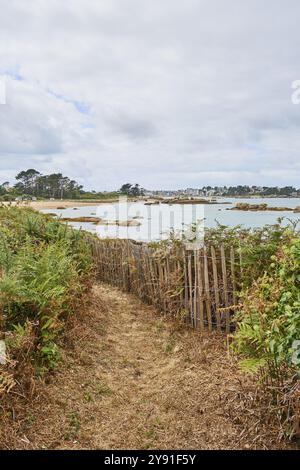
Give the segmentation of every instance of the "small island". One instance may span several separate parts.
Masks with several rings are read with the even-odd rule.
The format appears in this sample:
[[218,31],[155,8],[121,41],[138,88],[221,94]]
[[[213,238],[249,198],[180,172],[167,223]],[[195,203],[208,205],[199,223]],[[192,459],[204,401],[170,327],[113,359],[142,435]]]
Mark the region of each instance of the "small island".
[[296,213],[300,213],[300,206],[296,207],[297,208],[285,207],[277,207],[269,206],[265,203],[257,204],[241,203],[237,203],[234,207],[226,209],[229,210],[250,211],[278,211],[278,212],[282,211],[287,212],[285,211],[290,211]]

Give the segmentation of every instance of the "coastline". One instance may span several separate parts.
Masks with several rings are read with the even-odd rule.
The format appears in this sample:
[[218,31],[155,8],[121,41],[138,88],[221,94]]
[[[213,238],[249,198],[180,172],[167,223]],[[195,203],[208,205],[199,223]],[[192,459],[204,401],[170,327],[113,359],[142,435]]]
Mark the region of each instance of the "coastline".
[[[6,201],[0,202],[0,204],[21,207],[29,207],[36,210],[52,209],[55,210],[62,207],[67,209],[70,208],[92,206],[98,206],[101,204],[105,204],[118,203],[120,198],[113,198],[111,199],[89,200],[77,200],[73,199],[59,200],[50,200],[28,201]],[[138,198],[128,198],[128,202],[146,202],[153,203],[154,199],[150,198],[136,199]]]
[[2,204],[6,205],[10,205],[20,207],[29,207],[36,210],[52,209],[56,209],[60,207],[69,208],[91,206],[97,206],[101,204],[112,203],[118,202],[118,199],[108,199],[106,200],[101,200],[97,201],[93,200],[92,201],[74,200],[56,200],[52,201],[48,200],[42,201],[34,201],[14,202],[16,201],[10,202],[3,202]]
[[[112,199],[88,200],[77,199],[55,200],[21,201],[2,201],[0,204],[6,206],[29,207],[37,211],[50,209],[54,210],[75,208],[91,206],[98,206],[104,204],[119,203],[119,198],[110,198]],[[221,205],[229,205],[234,203],[232,202],[224,201],[225,197],[219,197],[217,201],[212,201],[200,199],[177,199],[167,198],[163,199],[151,198],[128,198],[128,202],[132,203],[137,202],[143,203],[146,205],[167,204],[171,205],[178,204],[184,205],[188,204]],[[266,197],[243,197],[237,196],[232,198],[233,200],[246,199],[250,199],[252,200],[259,199],[263,200],[269,198]],[[286,208],[282,207],[275,208],[271,207],[267,210],[288,210],[293,211],[294,208]],[[298,199],[294,198],[281,197],[277,199]],[[226,210],[238,210],[234,207]],[[269,197],[271,199],[276,199],[273,197]]]

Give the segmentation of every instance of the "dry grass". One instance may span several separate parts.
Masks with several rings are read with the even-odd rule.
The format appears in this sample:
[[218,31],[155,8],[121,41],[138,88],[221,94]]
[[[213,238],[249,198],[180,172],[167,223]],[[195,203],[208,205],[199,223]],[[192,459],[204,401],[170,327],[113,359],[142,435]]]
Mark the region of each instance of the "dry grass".
[[264,415],[264,403],[258,401],[255,383],[238,371],[236,361],[228,356],[223,336],[186,330],[174,322],[164,319],[157,315],[152,307],[145,306],[133,297],[108,286],[96,285],[93,290],[91,306],[78,318],[71,320],[65,341],[63,363],[47,384],[38,384],[34,399],[27,402],[27,410],[7,417],[10,422],[10,430],[1,447],[24,449],[240,449],[271,449],[288,448],[293,446],[277,441],[278,429],[275,424],[267,424]]

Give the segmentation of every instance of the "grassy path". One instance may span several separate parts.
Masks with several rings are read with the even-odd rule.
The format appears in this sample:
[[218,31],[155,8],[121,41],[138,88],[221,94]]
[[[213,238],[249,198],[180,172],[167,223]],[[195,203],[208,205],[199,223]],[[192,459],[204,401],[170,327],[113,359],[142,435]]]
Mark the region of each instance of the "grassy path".
[[62,365],[46,385],[41,385],[36,400],[28,409],[28,413],[18,433],[17,448],[86,449],[188,449],[265,448],[280,447],[275,441],[270,428],[259,423],[259,411],[254,409],[252,405],[256,387],[237,371],[236,363],[228,357],[223,337],[213,334],[202,334],[186,330],[173,322],[164,320],[150,307],[143,305],[133,297],[107,286],[97,285],[93,289],[93,297],[91,305],[73,325],[66,339]]

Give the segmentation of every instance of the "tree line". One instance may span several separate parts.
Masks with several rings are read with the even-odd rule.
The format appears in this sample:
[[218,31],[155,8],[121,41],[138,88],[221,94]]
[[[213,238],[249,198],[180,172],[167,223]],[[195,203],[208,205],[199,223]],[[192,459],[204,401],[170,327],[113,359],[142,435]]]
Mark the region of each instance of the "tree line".
[[31,196],[39,198],[73,198],[79,195],[83,188],[82,186],[75,181],[65,176],[61,173],[55,173],[47,175],[43,175],[35,169],[30,169],[19,172],[16,178],[17,182],[12,189],[13,189],[15,194],[22,195]]
[[3,200],[10,200],[18,197],[66,199],[76,199],[81,198],[86,199],[115,197],[120,193],[131,197],[142,196],[144,191],[139,184],[133,184],[127,183],[122,186],[119,191],[109,192],[84,191],[83,186],[74,180],[60,173],[53,173],[45,176],[35,169],[27,169],[18,173],[15,178],[17,183],[11,188],[8,181],[0,184],[0,198]]
[[[127,183],[122,185],[118,191],[110,192],[85,191],[82,185],[66,176],[61,173],[54,173],[47,175],[43,175],[38,171],[34,169],[20,171],[15,178],[17,183],[11,188],[8,181],[0,184],[0,199],[8,200],[24,196],[40,198],[69,199],[99,199],[117,197],[120,193],[129,197],[137,197],[145,195],[145,189],[138,184]],[[198,190],[199,196],[207,195],[226,196],[249,196],[253,195],[260,196],[296,196],[300,197],[300,190],[292,186],[276,187],[237,185],[239,186],[220,187],[206,186]],[[164,191],[155,191],[152,193],[164,193]]]

